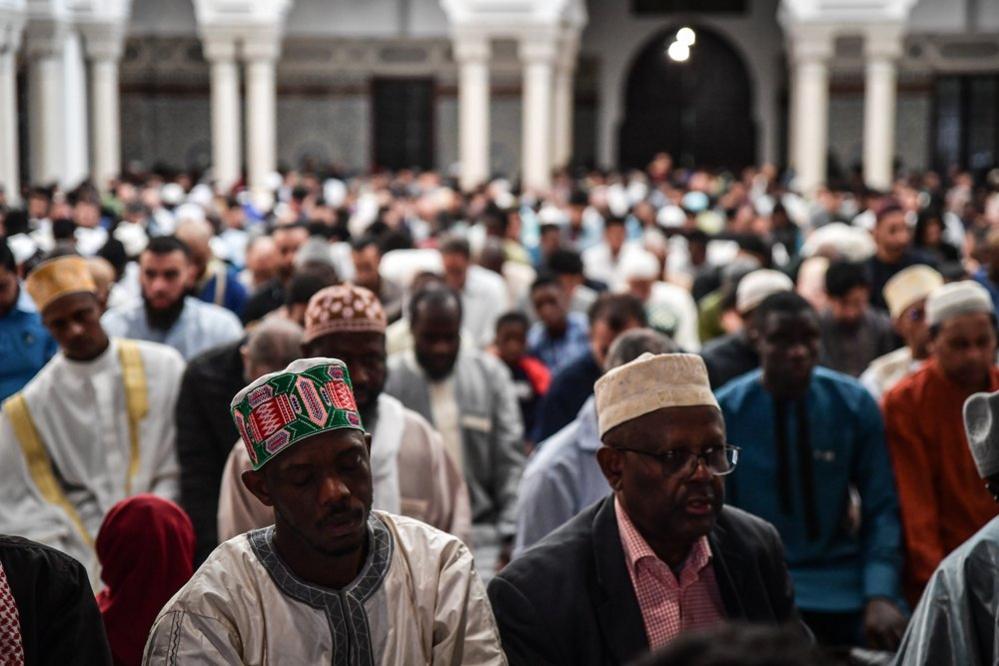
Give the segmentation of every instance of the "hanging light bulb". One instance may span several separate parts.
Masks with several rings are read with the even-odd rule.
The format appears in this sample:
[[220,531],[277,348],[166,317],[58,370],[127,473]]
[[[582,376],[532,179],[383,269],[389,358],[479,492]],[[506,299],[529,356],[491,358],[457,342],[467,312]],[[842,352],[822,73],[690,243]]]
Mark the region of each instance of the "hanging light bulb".
[[667,54],[670,59],[676,62],[684,62],[688,60],[690,55],[690,50],[688,45],[679,41],[671,43],[667,50]]
[[686,45],[688,47],[693,46],[696,42],[696,33],[691,27],[684,27],[679,29],[676,35],[676,41]]

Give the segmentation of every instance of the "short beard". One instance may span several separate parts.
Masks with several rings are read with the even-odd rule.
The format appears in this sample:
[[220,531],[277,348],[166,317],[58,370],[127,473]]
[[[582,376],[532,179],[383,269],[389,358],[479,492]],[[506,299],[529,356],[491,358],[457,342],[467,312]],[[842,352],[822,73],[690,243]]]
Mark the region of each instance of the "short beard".
[[160,309],[153,308],[147,298],[143,296],[144,303],[147,322],[151,329],[163,331],[169,330],[179,319],[183,311],[185,302],[185,297],[183,296],[176,302],[166,308]]

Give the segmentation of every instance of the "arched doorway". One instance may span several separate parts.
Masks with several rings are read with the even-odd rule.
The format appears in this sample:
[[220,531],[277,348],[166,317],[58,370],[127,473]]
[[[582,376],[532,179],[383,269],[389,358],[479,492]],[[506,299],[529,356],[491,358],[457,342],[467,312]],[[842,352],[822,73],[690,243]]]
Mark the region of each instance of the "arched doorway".
[[689,57],[683,61],[674,60],[667,52],[681,26],[674,26],[657,34],[639,53],[633,63],[627,80],[624,121],[620,129],[619,159],[622,167],[644,167],[657,152],[668,151],[679,166],[738,169],[756,162],[756,129],[753,117],[753,89],[746,66],[741,56],[724,38],[708,28],[692,25],[697,40],[689,49]]

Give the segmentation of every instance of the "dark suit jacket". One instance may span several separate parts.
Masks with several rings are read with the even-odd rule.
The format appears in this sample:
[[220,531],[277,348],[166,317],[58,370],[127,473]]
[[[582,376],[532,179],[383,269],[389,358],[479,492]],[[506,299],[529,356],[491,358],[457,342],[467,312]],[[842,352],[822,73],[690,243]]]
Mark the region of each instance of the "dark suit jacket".
[[177,437],[177,451],[180,470],[181,504],[191,518],[196,534],[195,568],[200,565],[217,545],[217,515],[221,478],[228,456],[239,436],[230,414],[229,406],[234,395],[246,385],[242,358],[239,350],[245,339],[208,350],[191,360],[184,372],[176,409]]
[[[488,591],[510,665],[547,664],[598,665],[624,663],[649,650],[643,619],[625,562],[611,496],[589,507],[510,564],[489,583]],[[734,508],[725,506],[709,538],[715,575],[728,618],[774,624],[797,620],[791,581],[787,572],[780,539],[773,525]]]

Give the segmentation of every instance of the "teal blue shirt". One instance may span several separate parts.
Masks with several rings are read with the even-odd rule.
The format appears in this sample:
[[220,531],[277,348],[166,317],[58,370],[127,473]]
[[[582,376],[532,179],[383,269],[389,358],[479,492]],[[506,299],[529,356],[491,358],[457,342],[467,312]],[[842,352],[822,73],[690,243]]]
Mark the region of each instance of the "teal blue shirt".
[[31,299],[22,287],[18,300],[10,312],[0,318],[0,402],[22,389],[48,361],[56,352],[59,347],[42,323],[40,315]]
[[[799,402],[784,405],[788,504],[783,503],[775,400],[762,384],[759,370],[735,379],[716,394],[726,421],[728,442],[742,448],[736,470],[726,478],[727,502],[775,524],[785,545],[787,563],[795,584],[797,604],[802,610],[820,612],[850,612],[859,610],[872,597],[900,598],[901,536],[896,489],[879,407],[864,388],[851,377],[823,368],[815,369],[803,405],[811,464],[814,524],[809,520],[799,438]],[[861,498],[861,518],[859,532],[848,529],[849,487],[855,487]]]

